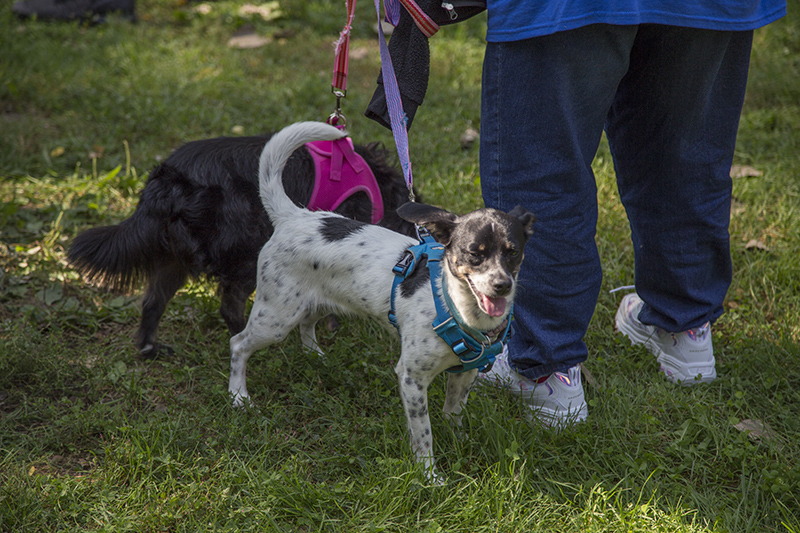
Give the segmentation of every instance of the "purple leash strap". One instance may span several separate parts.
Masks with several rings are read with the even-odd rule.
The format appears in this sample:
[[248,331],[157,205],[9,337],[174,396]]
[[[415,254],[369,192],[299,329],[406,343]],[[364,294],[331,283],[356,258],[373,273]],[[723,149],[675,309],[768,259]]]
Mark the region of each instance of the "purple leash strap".
[[[380,11],[380,0],[374,0],[378,19],[378,27],[381,62],[381,68],[389,113],[391,127],[405,181],[409,191],[409,201],[415,201],[413,190],[413,181],[409,151],[409,146],[407,130],[407,117],[404,113],[398,85],[385,37],[383,32]],[[384,0],[387,21],[395,27],[399,21],[401,5],[398,0]]]

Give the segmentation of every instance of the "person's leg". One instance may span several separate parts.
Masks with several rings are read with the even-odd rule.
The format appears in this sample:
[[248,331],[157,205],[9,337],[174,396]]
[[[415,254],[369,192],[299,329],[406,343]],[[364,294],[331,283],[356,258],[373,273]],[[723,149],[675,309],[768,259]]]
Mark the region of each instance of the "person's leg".
[[618,83],[627,70],[629,53],[637,27],[595,25],[575,30],[517,42],[488,44],[484,63],[481,120],[480,169],[484,204],[507,211],[519,203],[537,216],[533,235],[526,247],[515,304],[515,335],[508,345],[509,363],[519,373],[532,380],[557,372],[563,372],[585,360],[588,352],[583,338],[594,311],[602,278],[595,238],[597,214],[596,186],[591,166]]
[[632,50],[630,70],[621,83],[608,118],[606,129],[614,159],[620,195],[630,220],[635,257],[635,281],[637,292],[645,303],[638,317],[641,322],[672,332],[681,332],[712,322],[721,315],[732,272],[728,232],[731,195],[730,170],[747,79],[752,32],[725,32],[643,24],[639,30]]

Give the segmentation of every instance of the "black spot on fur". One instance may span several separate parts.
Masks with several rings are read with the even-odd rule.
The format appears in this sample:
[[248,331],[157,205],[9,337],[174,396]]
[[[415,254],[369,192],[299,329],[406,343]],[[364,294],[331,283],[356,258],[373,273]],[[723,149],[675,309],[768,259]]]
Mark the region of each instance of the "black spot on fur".
[[365,227],[365,223],[349,219],[336,217],[323,218],[320,230],[321,236],[328,242],[334,242],[342,240]]
[[426,254],[423,254],[418,260],[415,269],[404,281],[400,283],[400,292],[403,298],[407,298],[416,293],[416,291],[422,287],[429,285],[430,279],[430,274],[428,268],[426,267],[428,258]]

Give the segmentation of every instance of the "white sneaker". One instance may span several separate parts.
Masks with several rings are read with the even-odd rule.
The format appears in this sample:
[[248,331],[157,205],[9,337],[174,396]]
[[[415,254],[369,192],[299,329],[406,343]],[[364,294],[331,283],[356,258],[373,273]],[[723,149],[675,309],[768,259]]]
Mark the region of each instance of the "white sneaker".
[[531,410],[531,418],[535,418],[548,427],[563,428],[583,421],[587,418],[588,410],[582,385],[580,367],[576,365],[564,373],[556,372],[539,380],[532,380],[516,372],[509,366],[507,347],[504,347],[503,352],[497,356],[492,368],[488,373],[479,373],[479,382],[502,388],[513,394],[520,396]]
[[643,303],[637,294],[633,293],[624,296],[616,314],[616,329],[629,338],[633,345],[643,344],[655,355],[660,365],[660,369],[670,381],[684,385],[691,385],[710,382],[716,378],[715,361],[709,323],[680,333],[671,333],[659,328],[641,323],[638,318]]

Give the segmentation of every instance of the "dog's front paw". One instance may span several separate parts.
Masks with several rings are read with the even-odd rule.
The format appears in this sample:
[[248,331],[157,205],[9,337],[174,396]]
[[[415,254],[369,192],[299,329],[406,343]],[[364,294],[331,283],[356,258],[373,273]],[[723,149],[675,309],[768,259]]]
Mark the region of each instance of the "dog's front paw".
[[446,481],[445,477],[439,474],[436,468],[432,466],[425,471],[425,477],[427,482],[432,486],[441,486],[445,485]]
[[237,409],[248,407],[252,407],[253,405],[252,401],[248,395],[239,393],[231,393],[232,401],[232,406]]

